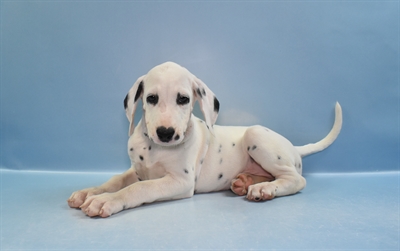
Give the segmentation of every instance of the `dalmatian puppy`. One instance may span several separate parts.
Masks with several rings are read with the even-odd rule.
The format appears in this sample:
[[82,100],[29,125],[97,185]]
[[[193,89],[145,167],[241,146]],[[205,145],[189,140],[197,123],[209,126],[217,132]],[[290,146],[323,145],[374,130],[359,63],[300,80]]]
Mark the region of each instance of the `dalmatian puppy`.
[[[122,210],[158,201],[188,198],[196,194],[231,189],[236,195],[245,196],[251,201],[271,200],[275,197],[295,194],[305,187],[306,181],[302,176],[302,157],[321,151],[334,142],[340,132],[342,124],[342,114],[340,105],[336,103],[336,113],[334,125],[329,134],[319,142],[298,147],[293,146],[286,138],[263,126],[235,127],[214,125],[217,119],[220,105],[215,95],[205,84],[186,69],[172,62],[168,62],[153,68],[145,75],[138,78],[124,100],[126,115],[129,121],[128,153],[131,161],[131,168],[124,173],[113,177],[102,185],[74,192],[67,201],[71,208],[79,208],[88,216],[107,217]],[[142,99],[143,116],[135,127],[134,116],[140,99]],[[192,110],[197,100],[204,116],[204,121],[194,116]]]

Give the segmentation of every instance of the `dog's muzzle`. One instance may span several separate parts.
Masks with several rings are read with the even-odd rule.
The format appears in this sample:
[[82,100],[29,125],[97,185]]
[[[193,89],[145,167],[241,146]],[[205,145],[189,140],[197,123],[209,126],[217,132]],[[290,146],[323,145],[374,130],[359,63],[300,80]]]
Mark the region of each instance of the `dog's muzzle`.
[[175,133],[175,129],[171,127],[167,128],[163,126],[159,127],[158,127],[156,131],[158,137],[161,142],[167,143],[171,140]]

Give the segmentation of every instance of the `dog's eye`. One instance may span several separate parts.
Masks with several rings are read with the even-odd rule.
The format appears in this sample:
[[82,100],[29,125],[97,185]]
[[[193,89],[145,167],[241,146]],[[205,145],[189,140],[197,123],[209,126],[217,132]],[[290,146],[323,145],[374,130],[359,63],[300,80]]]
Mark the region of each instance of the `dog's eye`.
[[178,93],[177,99],[176,101],[178,105],[184,105],[189,103],[190,102],[190,98],[186,96],[182,96],[182,95]]
[[158,103],[158,95],[148,95],[146,99],[147,103],[155,105]]

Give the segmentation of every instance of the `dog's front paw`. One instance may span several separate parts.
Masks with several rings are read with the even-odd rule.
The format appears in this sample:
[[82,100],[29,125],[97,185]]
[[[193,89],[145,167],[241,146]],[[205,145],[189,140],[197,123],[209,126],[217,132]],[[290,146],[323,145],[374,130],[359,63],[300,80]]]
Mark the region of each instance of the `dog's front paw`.
[[84,203],[87,198],[93,195],[97,195],[106,192],[102,189],[97,187],[92,187],[94,188],[89,188],[77,191],[73,193],[72,194],[67,201],[69,206],[72,208],[78,208]]
[[86,200],[80,207],[83,212],[87,215],[91,217],[99,216],[104,218],[123,210],[124,206],[123,200],[115,193],[102,193],[104,194],[90,196]]
[[253,201],[272,200],[275,196],[278,188],[275,184],[268,182],[265,182],[253,185],[252,185],[248,187],[247,199]]

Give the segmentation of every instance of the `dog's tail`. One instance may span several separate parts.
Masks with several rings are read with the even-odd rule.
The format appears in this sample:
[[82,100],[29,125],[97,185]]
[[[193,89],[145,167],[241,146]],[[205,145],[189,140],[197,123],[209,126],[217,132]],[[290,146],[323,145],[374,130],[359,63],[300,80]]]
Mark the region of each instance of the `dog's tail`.
[[309,144],[302,146],[296,147],[296,149],[302,157],[318,152],[319,152],[323,150],[329,146],[335,141],[339,134],[341,130],[342,124],[342,110],[340,105],[337,101],[335,109],[335,119],[334,124],[331,130],[327,136],[323,139],[316,143],[310,144]]

